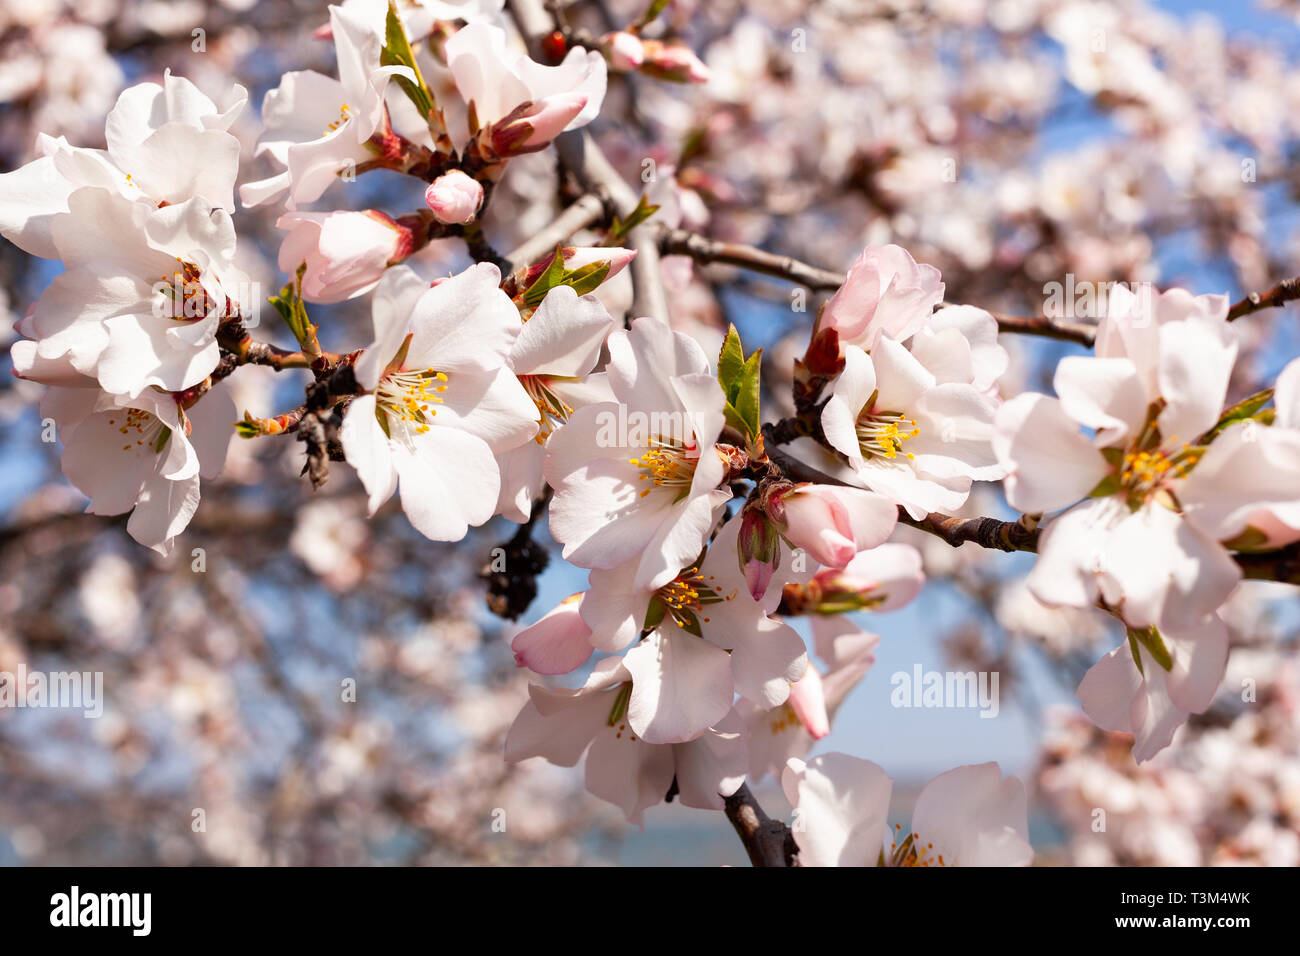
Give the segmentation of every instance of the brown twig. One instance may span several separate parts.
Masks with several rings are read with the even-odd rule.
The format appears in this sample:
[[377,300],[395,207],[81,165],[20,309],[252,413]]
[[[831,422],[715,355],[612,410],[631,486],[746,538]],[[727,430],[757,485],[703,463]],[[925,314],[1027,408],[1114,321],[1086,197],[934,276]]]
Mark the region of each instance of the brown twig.
[[522,268],[553,252],[556,246],[564,243],[577,232],[604,219],[608,213],[605,201],[596,193],[589,193],[582,196],[565,209],[557,218],[506,256],[514,269]]
[[[622,218],[630,218],[638,203],[639,197],[611,164],[601,149],[584,129],[562,134],[553,142],[562,162],[587,191],[609,196],[615,211]],[[629,267],[633,286],[633,302],[629,315],[634,316],[651,316],[667,323],[669,316],[667,297],[660,269],[660,259],[656,227],[651,220],[634,228],[627,237],[627,245],[638,253]]]
[[724,799],[724,809],[728,819],[739,836],[754,867],[790,867],[799,865],[796,845],[790,827],[783,822],[769,818],[745,783],[734,794]]
[[715,240],[681,229],[663,229],[660,238],[660,250],[665,254],[685,255],[702,264],[717,262],[732,265],[778,278],[786,279],[815,291],[834,291],[842,285],[845,279],[843,274],[815,267],[788,256],[779,255],[746,245]]
[[[955,548],[970,541],[988,550],[1037,552],[1041,533],[1035,516],[1021,516],[1019,520],[1007,521],[989,517],[962,518],[935,513],[916,520],[900,507],[899,521],[940,538]],[[1300,585],[1300,541],[1281,549],[1264,552],[1235,552],[1231,555],[1247,579],[1267,580]],[[787,420],[764,426],[765,446],[772,469],[792,481],[839,485],[849,484],[794,458],[781,448],[776,435],[796,436],[802,433]]]
[[1227,318],[1230,322],[1241,317],[1266,308],[1280,307],[1293,300],[1300,299],[1300,276],[1283,280],[1263,293],[1251,293],[1230,307]]
[[1074,342],[1089,347],[1093,345],[1095,338],[1095,327],[1087,324],[1065,322],[1044,317],[1015,316],[992,312],[1001,332],[1033,335]]

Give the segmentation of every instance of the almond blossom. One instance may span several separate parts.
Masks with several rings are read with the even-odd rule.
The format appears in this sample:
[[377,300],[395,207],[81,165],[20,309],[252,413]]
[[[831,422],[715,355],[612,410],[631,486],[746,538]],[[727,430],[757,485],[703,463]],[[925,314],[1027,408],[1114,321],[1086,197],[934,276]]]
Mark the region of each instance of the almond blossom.
[[966,338],[955,330],[949,345],[915,354],[887,335],[878,339],[870,355],[854,344],[844,346],[844,370],[836,380],[821,415],[821,424],[828,444],[844,455],[856,482],[893,499],[917,519],[930,512],[952,512],[964,504],[974,480],[997,480],[1004,472],[992,450],[994,403],[969,381],[942,381],[928,365],[938,368],[945,349],[964,346],[963,357],[971,354]]
[[197,199],[158,208],[104,189],[84,187],[68,195],[67,210],[52,217],[49,228],[50,241],[66,270],[57,276],[17,327],[24,336],[36,340],[36,354],[45,361],[66,358],[78,372],[94,376],[109,394],[137,396],[150,386],[176,392],[200,383],[218,363],[217,328],[222,319],[234,314],[247,316],[246,325],[254,325],[255,312],[247,307],[248,281],[233,264],[236,239],[230,215]]
[[573,766],[586,755],[586,789],[622,809],[630,823],[641,824],[644,810],[663,801],[675,777],[682,804],[707,809],[722,809],[722,798],[735,792],[743,782],[747,765],[743,725],[733,711],[722,713],[713,728],[691,740],[669,744],[651,744],[633,730],[629,717],[632,693],[631,675],[618,658],[608,658],[598,664],[587,681],[579,690],[549,689],[533,683],[529,688],[530,699],[512,725],[506,739],[506,760],[513,763],[538,755],[559,766]]
[[189,81],[167,71],[161,84],[142,82],[123,91],[105,122],[106,151],[72,146],[62,137],[38,136],[38,158],[12,172],[0,174],[0,233],[30,254],[52,259],[60,257],[50,233],[53,217],[68,210],[68,195],[82,187],[93,186],[108,189],[127,199],[145,201],[156,206],[173,205],[195,198],[233,213],[233,191],[240,151],[240,141],[226,131],[246,104],[246,90],[236,85],[230,93],[230,105],[221,110]]
[[657,588],[667,584],[700,553],[731,490],[721,486],[728,470],[716,446],[724,423],[722,391],[710,373],[708,360],[694,341],[651,318],[634,319],[630,331],[615,330],[607,339],[610,356],[607,377],[616,401],[591,404],[575,411],[547,442],[544,472],[555,491],[550,511],[550,531],[564,546],[563,557],[582,568],[610,569],[635,560],[634,581],[638,587]]
[[749,700],[740,700],[735,707],[747,723],[751,781],[758,782],[769,774],[778,780],[790,758],[805,758],[815,742],[827,734],[837,711],[849,694],[875,662],[875,652],[881,637],[862,630],[844,616],[816,620],[814,628],[816,650],[823,667],[810,662],[804,674],[791,688],[789,700],[770,709]]
[[819,319],[818,329],[834,329],[838,334],[841,345],[853,345],[865,351],[871,351],[883,335],[903,343],[925,325],[934,309],[943,299],[944,287],[939,270],[931,266],[917,263],[905,249],[893,244],[879,247],[868,247],[851,266],[844,283],[826,304]]
[[[1110,315],[1098,337],[1099,357],[1069,357],[1061,361],[1054,380],[1059,399],[1029,393],[1016,397],[998,411],[996,449],[1008,471],[1006,490],[1009,503],[1027,513],[1069,509],[1049,523],[1040,541],[1040,555],[1027,581],[1034,594],[1048,605],[1088,606],[1098,601],[1119,610],[1130,627],[1192,632],[1229,596],[1242,574],[1225,549],[1201,528],[1194,512],[1181,514],[1182,482],[1203,453],[1196,441],[1218,422],[1237,345],[1223,319],[1227,303],[1220,297],[1194,298],[1183,293],[1163,293],[1155,304],[1156,315]],[[1080,432],[1082,426],[1095,430],[1092,439]]]
[[1204,623],[1189,632],[1129,630],[1126,642],[1110,652],[1088,671],[1078,689],[1079,700],[1094,723],[1103,730],[1130,733],[1134,736],[1133,758],[1141,764],[1170,744],[1174,735],[1191,714],[1204,712],[1213,700],[1223,679],[1228,657],[1228,629],[1218,615],[1213,615]]
[[553,431],[563,425],[578,407],[612,398],[604,373],[591,374],[614,321],[599,300],[591,295],[579,296],[571,287],[562,285],[551,289],[523,326],[511,348],[507,362],[535,404],[538,430],[534,440],[497,456],[502,481],[498,511],[511,520],[527,521],[534,500],[540,496],[545,484],[543,473],[546,443]]
[[959,767],[944,773],[927,783],[916,802],[910,830],[888,833],[887,815],[893,782],[877,764],[840,753],[828,753],[809,760],[790,759],[781,782],[796,815],[793,831],[803,866],[875,866],[879,861],[889,866],[1022,866],[1030,864],[1033,854],[1028,841],[1026,799],[1023,783],[1013,777],[1004,779],[996,762]]
[[505,362],[519,331],[518,311],[499,287],[500,275],[495,266],[482,263],[429,288],[406,266],[390,269],[376,290],[373,315],[375,340],[356,362],[355,376],[365,393],[352,400],[346,411],[342,431],[343,451],[366,488],[371,514],[397,490],[411,524],[429,539],[451,541],[463,538],[469,526],[483,524],[495,513],[501,480],[494,455],[529,441],[537,431],[536,407]]
[[1250,549],[1276,549],[1300,539],[1300,360],[1291,361],[1279,374],[1273,396],[1275,412],[1271,427],[1263,427],[1251,418],[1229,426],[1213,441],[1183,484],[1180,497],[1188,517],[1214,539]]
[[319,198],[339,174],[379,156],[379,148],[370,141],[385,122],[384,92],[390,79],[399,75],[415,80],[408,67],[379,65],[383,40],[358,15],[331,5],[330,26],[338,63],[338,79],[309,70],[286,73],[277,87],[267,93],[261,110],[266,130],[255,155],[267,155],[281,170],[269,178],[241,185],[240,200],[250,208],[276,199],[287,192],[286,205],[290,209]]
[[389,266],[406,258],[416,244],[411,229],[375,209],[360,212],[340,211],[327,213],[291,212],[280,217],[276,226],[288,231],[280,247],[278,263],[282,272],[293,276],[300,265],[305,266],[301,287],[302,298],[308,302],[330,303],[354,298],[373,289]]
[[754,601],[745,585],[735,554],[739,519],[725,523],[701,563],[682,570],[673,580],[655,590],[637,589],[633,579],[635,569],[630,563],[609,571],[592,571],[589,591],[570,599],[515,638],[516,660],[542,673],[561,673],[556,668],[567,665],[570,671],[584,663],[593,649],[616,653],[643,634],[622,660],[633,680],[628,715],[630,727],[645,739],[657,743],[677,742],[698,736],[732,706],[735,693],[767,709],[783,702],[808,665],[803,640],[790,626],[769,616],[780,597],[779,587],[766,605]]
[[544,66],[521,53],[510,51],[505,30],[477,20],[458,30],[445,44],[445,55],[457,88],[470,108],[471,135],[488,128],[497,154],[502,157],[543,148],[560,133],[587,125],[598,115],[605,93],[607,74],[605,59],[599,52],[572,48],[558,66]]
[[230,423],[235,417],[233,402],[221,391],[210,391],[189,408],[182,408],[174,395],[148,390],[135,397],[106,395],[87,378],[77,383],[70,374],[62,379],[67,385],[50,388],[42,402],[43,413],[57,421],[64,448],[61,464],[67,478],[91,499],[86,512],[105,516],[130,512],[126,530],[136,540],[165,556],[172,552],[174,538],[188,526],[200,500],[200,478],[214,479],[221,471],[232,432]]

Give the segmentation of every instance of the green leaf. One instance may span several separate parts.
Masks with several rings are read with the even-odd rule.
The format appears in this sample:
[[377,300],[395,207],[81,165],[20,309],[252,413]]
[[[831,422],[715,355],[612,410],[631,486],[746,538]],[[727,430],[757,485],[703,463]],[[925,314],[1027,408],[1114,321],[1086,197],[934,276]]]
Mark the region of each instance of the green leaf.
[[1116,447],[1108,447],[1101,449],[1101,456],[1113,467],[1120,467],[1125,456],[1123,449]]
[[718,361],[718,378],[726,400],[725,411],[727,423],[745,436],[748,441],[753,441],[760,433],[760,407],[761,347],[745,359],[740,338],[735,326],[730,325]]
[[1235,537],[1222,543],[1225,548],[1235,551],[1257,551],[1266,549],[1269,542],[1267,533],[1256,527],[1249,525]]
[[607,246],[618,245],[624,240],[632,230],[652,216],[661,208],[657,205],[651,205],[644,193],[639,199],[637,205],[624,221],[615,215],[608,235],[602,244]]
[[406,36],[394,2],[389,1],[385,32],[385,44],[381,52],[380,63],[386,66],[396,65],[408,67],[416,77],[414,82],[405,76],[397,75],[393,78],[402,90],[420,111],[420,115],[427,119],[435,107],[434,99],[423,78],[414,53]]
[[574,270],[565,270],[561,249],[557,247],[555,254],[544,272],[524,291],[523,300],[526,305],[536,308],[553,288],[562,285],[572,286],[578,295],[586,295],[596,290],[608,277],[610,264],[608,260],[591,263]]
[[245,420],[235,422],[234,427],[237,434],[240,438],[250,439],[258,436],[262,434],[262,430],[256,422],[251,420],[246,412],[246,416]]
[[726,424],[739,432],[748,436],[748,424],[744,418],[731,402],[727,402],[724,407],[724,412]]
[[576,270],[566,271],[563,276],[560,284],[572,286],[579,296],[593,292],[604,282],[608,275],[610,267],[609,260],[589,264]]
[[1268,401],[1272,399],[1274,391],[1271,387],[1252,395],[1231,406],[1224,411],[1216,425],[1199,440],[1197,444],[1207,444],[1230,426],[1234,424],[1254,417]]
[[720,353],[718,367],[718,378],[724,393],[730,402],[734,398],[738,390],[739,382],[744,370],[744,360],[740,337],[733,323],[729,328]]
[[760,348],[750,355],[745,363],[735,403],[735,408],[747,425],[745,433],[751,439],[759,434],[761,361],[762,349]]

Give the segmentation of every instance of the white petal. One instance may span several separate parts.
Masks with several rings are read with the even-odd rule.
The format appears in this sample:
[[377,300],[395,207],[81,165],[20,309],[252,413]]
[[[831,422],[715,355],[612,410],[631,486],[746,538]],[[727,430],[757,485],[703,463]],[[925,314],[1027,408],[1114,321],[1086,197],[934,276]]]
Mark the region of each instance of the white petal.
[[678,743],[693,739],[722,720],[732,706],[733,686],[729,654],[685,631],[669,626],[656,630],[624,656],[624,665],[632,675],[633,689],[628,708],[628,722],[641,738],[651,743]]
[[346,458],[356,471],[368,494],[368,508],[371,515],[391,497],[397,486],[397,473],[393,464],[389,440],[376,418],[376,401],[373,395],[363,395],[353,399],[345,413],[340,435]]
[[792,829],[799,852],[800,864],[807,866],[874,866],[883,849],[892,781],[877,764],[840,753],[826,753],[806,762],[790,759],[782,776],[782,784],[787,800],[796,808]]
[[996,415],[993,447],[999,460],[1008,470],[1005,486],[1008,502],[1022,512],[1031,514],[1056,510],[1080,500],[1092,491],[1107,473],[1107,463],[1054,398],[1026,392],[1000,406]]
[[996,762],[958,767],[941,774],[928,783],[919,795],[913,814],[913,832],[918,834],[916,851],[926,850],[919,861],[961,866],[1027,866],[1032,860],[1033,852],[1028,840],[1027,811],[1024,785],[1015,777],[1004,778]]
[[464,537],[469,526],[481,525],[492,517],[499,491],[499,477],[495,460],[489,448],[481,439],[454,428],[436,426],[421,435],[390,442],[393,464],[399,476],[399,490],[403,509],[414,527],[431,540],[456,541]]
[[1114,445],[1126,437],[1136,437],[1146,420],[1148,399],[1135,366],[1128,359],[1067,356],[1059,362],[1054,378],[1054,387],[1059,397],[1062,411],[1076,422],[1096,430],[1096,446]]

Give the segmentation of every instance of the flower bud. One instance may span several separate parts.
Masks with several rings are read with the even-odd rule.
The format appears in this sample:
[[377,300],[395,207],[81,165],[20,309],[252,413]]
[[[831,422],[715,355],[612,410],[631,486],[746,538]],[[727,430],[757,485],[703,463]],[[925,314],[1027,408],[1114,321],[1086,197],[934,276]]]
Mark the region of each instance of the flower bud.
[[640,67],[642,71],[662,79],[678,82],[705,83],[710,79],[711,71],[688,47],[674,44],[670,45],[657,40],[646,40],[642,42],[643,52],[643,61]]
[[[561,251],[564,269],[569,272],[600,262],[608,263],[609,269],[605,277],[606,282],[625,268],[636,256],[635,250],[618,247],[563,247]],[[533,264],[523,274],[519,284],[523,288],[528,288],[540,278],[552,264],[554,257],[554,252]]]
[[618,31],[606,35],[602,42],[605,54],[612,69],[619,72],[630,72],[641,66],[645,58],[643,41],[634,34],[624,31]]
[[830,725],[823,684],[816,667],[810,665],[800,679],[791,686],[788,700],[793,710],[809,734],[817,741],[829,733]]
[[462,224],[470,222],[475,216],[483,200],[484,192],[482,185],[473,178],[460,170],[453,170],[437,178],[425,191],[425,201],[439,222],[446,224]]
[[416,247],[416,238],[409,227],[376,210],[325,213],[289,212],[277,220],[277,228],[289,230],[280,247],[278,262],[280,270],[292,276],[301,264],[307,265],[302,282],[302,296],[310,302],[333,303],[356,297],[372,289],[389,265],[404,259]]
[[739,565],[754,601],[762,601],[767,591],[773,574],[780,562],[780,536],[761,509],[746,507],[742,512],[737,547]]
[[543,149],[571,123],[586,107],[588,96],[578,93],[562,93],[547,97],[538,102],[521,105],[486,131],[492,151],[499,159],[503,159]]
[[892,531],[897,520],[897,509],[883,496],[860,489],[804,484],[773,500],[769,505],[769,514],[783,526],[783,531],[792,544],[803,549],[818,562],[831,568],[844,568],[859,551],[880,545]]
[[920,592],[925,580],[920,553],[908,544],[889,543],[859,554],[843,569],[827,568],[820,571],[805,585],[797,596],[800,609],[806,614],[834,614],[861,610],[890,611],[907,604]]

